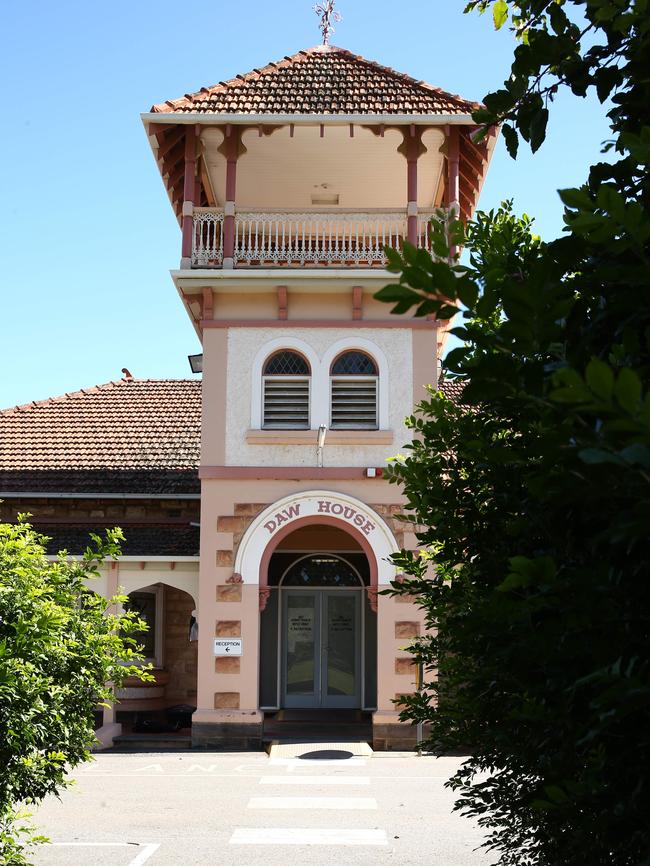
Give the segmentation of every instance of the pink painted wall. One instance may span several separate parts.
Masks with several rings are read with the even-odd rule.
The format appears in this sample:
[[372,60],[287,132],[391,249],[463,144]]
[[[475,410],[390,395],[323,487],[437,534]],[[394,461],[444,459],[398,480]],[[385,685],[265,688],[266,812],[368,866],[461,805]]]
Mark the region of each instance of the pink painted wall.
[[[314,455],[302,466],[299,478],[285,468],[281,478],[258,479],[242,468],[231,467],[238,477],[215,477],[224,474],[228,396],[226,382],[228,328],[206,328],[203,334],[204,356],[200,588],[199,593],[199,617],[198,708],[194,723],[223,721],[258,722],[259,586],[254,584],[233,585],[234,555],[243,527],[242,507],[249,505],[248,523],[259,508],[301,491],[323,489],[346,494],[382,509],[403,504],[399,488],[379,479],[365,479],[360,466],[357,477],[319,478],[316,471],[310,472]],[[378,600],[378,722],[396,722],[398,712],[393,702],[394,696],[414,690],[414,671],[396,670],[396,660],[406,657],[403,647],[409,642],[395,633],[408,622],[423,630],[423,615],[413,604],[381,596]],[[353,326],[353,274],[342,291],[325,292],[288,286],[288,316],[317,322],[320,318],[341,319],[341,334],[332,333],[332,342],[350,333],[345,326]],[[263,280],[259,292],[235,294],[230,288],[221,293],[219,282],[214,280],[214,318],[236,319],[278,318],[278,275]],[[434,324],[425,330],[412,330],[412,391],[414,403],[425,396],[424,385],[433,382],[436,374],[435,359],[438,333]],[[217,621],[241,630],[243,651],[238,670],[216,672],[213,646]],[[370,292],[364,290],[362,316],[373,320],[389,318],[388,307],[373,300]],[[215,707],[215,696],[235,703],[239,706]],[[415,546],[415,537],[407,532],[402,541],[407,548]],[[391,449],[398,451],[402,443],[395,442]],[[221,587],[221,600],[217,600],[217,586]],[[237,433],[245,438],[245,428]],[[403,390],[404,382],[395,385]]]

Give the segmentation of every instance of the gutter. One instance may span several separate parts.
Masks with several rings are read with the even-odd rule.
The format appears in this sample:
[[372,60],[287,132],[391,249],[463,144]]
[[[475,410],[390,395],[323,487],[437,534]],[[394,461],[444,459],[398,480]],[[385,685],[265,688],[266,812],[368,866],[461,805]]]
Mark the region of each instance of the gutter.
[[[104,565],[113,562],[167,562],[190,563],[199,563],[199,554],[195,556],[162,556],[140,555],[121,555],[116,560],[108,559],[104,560]],[[68,555],[66,558],[74,561],[83,559],[82,555]],[[45,558],[49,561],[58,561],[58,555],[48,554]]]
[[412,124],[420,126],[461,125],[476,125],[470,114],[437,114],[433,115],[413,114],[257,114],[201,113],[145,112],[140,115],[145,129],[149,123],[172,125],[221,125],[225,124],[240,125],[254,125],[265,124],[269,125],[290,124],[307,126],[320,124],[331,125],[346,125],[350,124],[365,125],[403,125]]

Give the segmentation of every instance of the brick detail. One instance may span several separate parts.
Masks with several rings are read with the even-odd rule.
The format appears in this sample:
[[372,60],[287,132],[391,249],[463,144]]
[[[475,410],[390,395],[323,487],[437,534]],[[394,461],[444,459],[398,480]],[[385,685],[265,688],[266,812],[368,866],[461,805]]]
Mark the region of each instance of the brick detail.
[[216,637],[241,637],[241,621],[229,620],[230,621],[223,620],[225,621],[217,621],[216,626]]
[[234,506],[234,512],[235,516],[255,516],[261,512],[266,507],[266,503],[258,504],[260,503],[236,503]]
[[240,657],[219,657],[215,659],[215,672],[219,674],[240,674]]
[[217,567],[230,567],[234,565],[233,550],[217,550],[216,555],[216,563]]
[[218,517],[217,524],[217,532],[240,532],[245,528],[246,522],[243,518],[225,515]]
[[399,604],[411,604],[417,602],[417,597],[413,595],[406,595],[402,594],[400,595],[394,596],[394,601]]
[[240,709],[240,692],[218,692],[214,694],[214,709]]
[[218,585],[216,591],[216,598],[217,602],[226,602],[224,603],[238,602],[242,601],[242,584],[229,584],[227,585]]
[[399,639],[412,638],[420,635],[420,623],[416,621],[399,621],[395,623],[395,638]]
[[411,658],[397,657],[395,660],[395,674],[402,675],[414,675],[415,671],[415,661]]

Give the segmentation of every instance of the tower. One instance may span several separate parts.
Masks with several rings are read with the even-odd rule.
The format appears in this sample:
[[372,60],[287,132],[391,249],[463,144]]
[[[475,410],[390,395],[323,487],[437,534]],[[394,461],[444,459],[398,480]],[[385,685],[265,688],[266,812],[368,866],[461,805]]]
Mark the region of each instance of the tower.
[[154,108],[142,117],[182,234],[181,262],[171,276],[203,346],[198,706],[193,719],[194,744],[253,747],[261,742],[264,720],[280,710],[319,713],[348,710],[371,717],[375,749],[412,746],[415,732],[398,721],[398,697],[415,689],[414,668],[404,646],[423,630],[422,614],[410,600],[380,594],[397,576],[388,556],[400,548],[417,546],[411,525],[398,519],[403,506],[399,489],[382,479],[382,467],[411,437],[403,422],[435,377],[444,330],[437,321],[394,316],[372,296],[391,279],[385,269],[384,245],[399,247],[405,240],[428,250],[428,224],[436,208],[453,208],[465,219],[473,213],[489,162],[493,137],[478,145],[471,140],[475,104],[326,43]]

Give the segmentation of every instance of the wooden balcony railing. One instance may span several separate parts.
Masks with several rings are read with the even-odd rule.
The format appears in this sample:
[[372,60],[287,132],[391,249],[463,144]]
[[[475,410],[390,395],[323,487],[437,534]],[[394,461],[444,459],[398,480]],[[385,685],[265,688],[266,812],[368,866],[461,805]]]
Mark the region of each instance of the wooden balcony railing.
[[[341,210],[334,212],[272,212],[261,211],[236,213],[233,263],[237,267],[290,267],[332,265],[336,266],[385,267],[384,246],[400,247],[407,236],[407,211],[376,211],[356,212]],[[195,208],[194,213],[192,268],[222,267],[224,258],[224,213],[215,209]],[[418,216],[417,245],[425,250],[430,248],[428,225],[434,211],[421,211]]]

